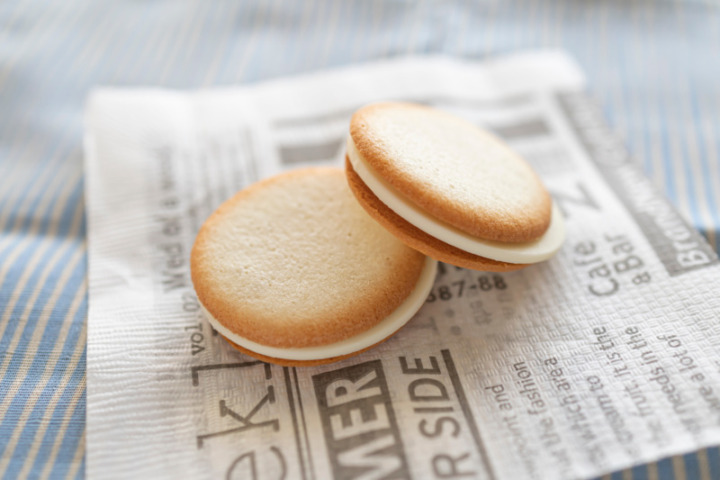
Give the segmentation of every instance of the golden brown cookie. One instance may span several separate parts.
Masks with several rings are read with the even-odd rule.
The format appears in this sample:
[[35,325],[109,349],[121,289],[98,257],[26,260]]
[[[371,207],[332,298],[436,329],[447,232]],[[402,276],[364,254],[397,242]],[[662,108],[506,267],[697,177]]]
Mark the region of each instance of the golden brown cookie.
[[357,353],[384,340],[410,319],[422,305],[433,283],[437,263],[403,244],[381,227],[357,204],[340,169],[323,168],[292,171],[257,183],[240,192],[217,209],[201,228],[191,253],[191,273],[197,296],[210,321],[219,333],[246,352],[264,360],[287,364],[317,363]]
[[378,199],[354,171],[348,159],[346,157],[346,174],[350,188],[369,214],[384,227],[407,245],[437,260],[461,267],[484,271],[503,272],[520,269],[528,265],[501,262],[474,255],[447,244],[429,235],[408,222],[394,212]]
[[362,206],[377,219],[383,218],[386,228],[407,243],[432,257],[470,268],[501,271],[517,268],[548,259],[560,248],[564,239],[564,226],[561,215],[539,178],[526,162],[499,139],[468,122],[443,112],[419,105],[389,102],[370,105],[361,109],[352,117],[347,145],[348,175],[351,187]]

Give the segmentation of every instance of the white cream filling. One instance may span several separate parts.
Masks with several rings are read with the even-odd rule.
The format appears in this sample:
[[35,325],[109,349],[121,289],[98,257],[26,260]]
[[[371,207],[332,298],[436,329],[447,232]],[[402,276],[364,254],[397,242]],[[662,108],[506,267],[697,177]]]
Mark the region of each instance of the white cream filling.
[[557,205],[553,202],[549,228],[539,240],[523,243],[507,243],[479,239],[464,232],[455,227],[433,217],[426,213],[398,192],[387,182],[376,174],[359,153],[351,137],[347,138],[347,150],[350,163],[357,174],[378,199],[406,221],[428,234],[452,246],[476,255],[499,261],[517,264],[527,264],[540,262],[551,258],[561,247],[565,238],[565,230],[564,221]]
[[373,327],[350,338],[332,344],[298,348],[282,348],[263,345],[247,339],[229,330],[210,314],[201,303],[201,306],[208,320],[219,333],[236,344],[253,352],[273,358],[300,361],[325,359],[350,354],[371,346],[389,337],[407,323],[423,305],[433,285],[437,270],[437,261],[426,256],[425,264],[414,289],[404,302],[387,317]]

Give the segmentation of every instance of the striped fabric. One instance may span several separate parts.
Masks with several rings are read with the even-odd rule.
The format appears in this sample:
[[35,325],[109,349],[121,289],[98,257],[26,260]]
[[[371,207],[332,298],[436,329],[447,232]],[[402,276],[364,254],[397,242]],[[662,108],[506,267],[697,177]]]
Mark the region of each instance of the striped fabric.
[[[567,49],[587,72],[592,92],[603,106],[612,126],[621,134],[645,171],[717,249],[720,237],[720,7],[715,2],[498,0],[445,2],[437,0],[419,1],[179,1],[5,0],[0,3],[0,475],[4,478],[84,477],[85,361],[87,297],[82,155],[82,108],[87,93],[94,85],[156,85],[177,88],[193,88],[256,81],[294,73],[400,55],[436,53],[475,58],[528,48],[553,47]],[[612,479],[720,479],[720,453],[714,448],[607,476]]]

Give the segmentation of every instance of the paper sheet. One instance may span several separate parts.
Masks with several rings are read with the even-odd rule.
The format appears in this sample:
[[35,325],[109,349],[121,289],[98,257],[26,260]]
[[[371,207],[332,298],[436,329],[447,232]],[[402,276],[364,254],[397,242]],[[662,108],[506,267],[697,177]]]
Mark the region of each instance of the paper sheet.
[[[443,58],[402,59],[244,87],[194,92],[110,89],[95,92],[88,103],[86,149],[90,301],[88,336],[87,458],[89,478],[583,478],[720,443],[720,294],[720,269],[716,255],[637,170],[584,91],[584,80],[576,65],[561,53],[539,52],[467,64]],[[189,279],[188,256],[196,231],[214,208],[244,186],[279,171],[311,165],[342,164],[349,117],[362,104],[386,98],[426,103],[459,115],[500,134],[536,168],[566,216],[568,238],[561,252],[549,262],[508,274],[482,273],[443,265],[425,306],[401,332],[375,349],[340,363],[310,368],[287,368],[260,363],[231,349],[203,319]]]

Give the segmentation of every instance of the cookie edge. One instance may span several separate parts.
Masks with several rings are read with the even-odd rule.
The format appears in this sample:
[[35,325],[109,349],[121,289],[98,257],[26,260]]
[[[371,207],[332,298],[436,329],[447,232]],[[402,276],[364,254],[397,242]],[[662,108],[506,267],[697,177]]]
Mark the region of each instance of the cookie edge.
[[434,259],[461,267],[480,271],[507,272],[522,269],[530,264],[515,264],[493,260],[466,252],[450,245],[428,234],[406,221],[381,202],[365,184],[353,169],[347,154],[345,160],[346,175],[349,187],[364,210],[392,234],[407,245]]

